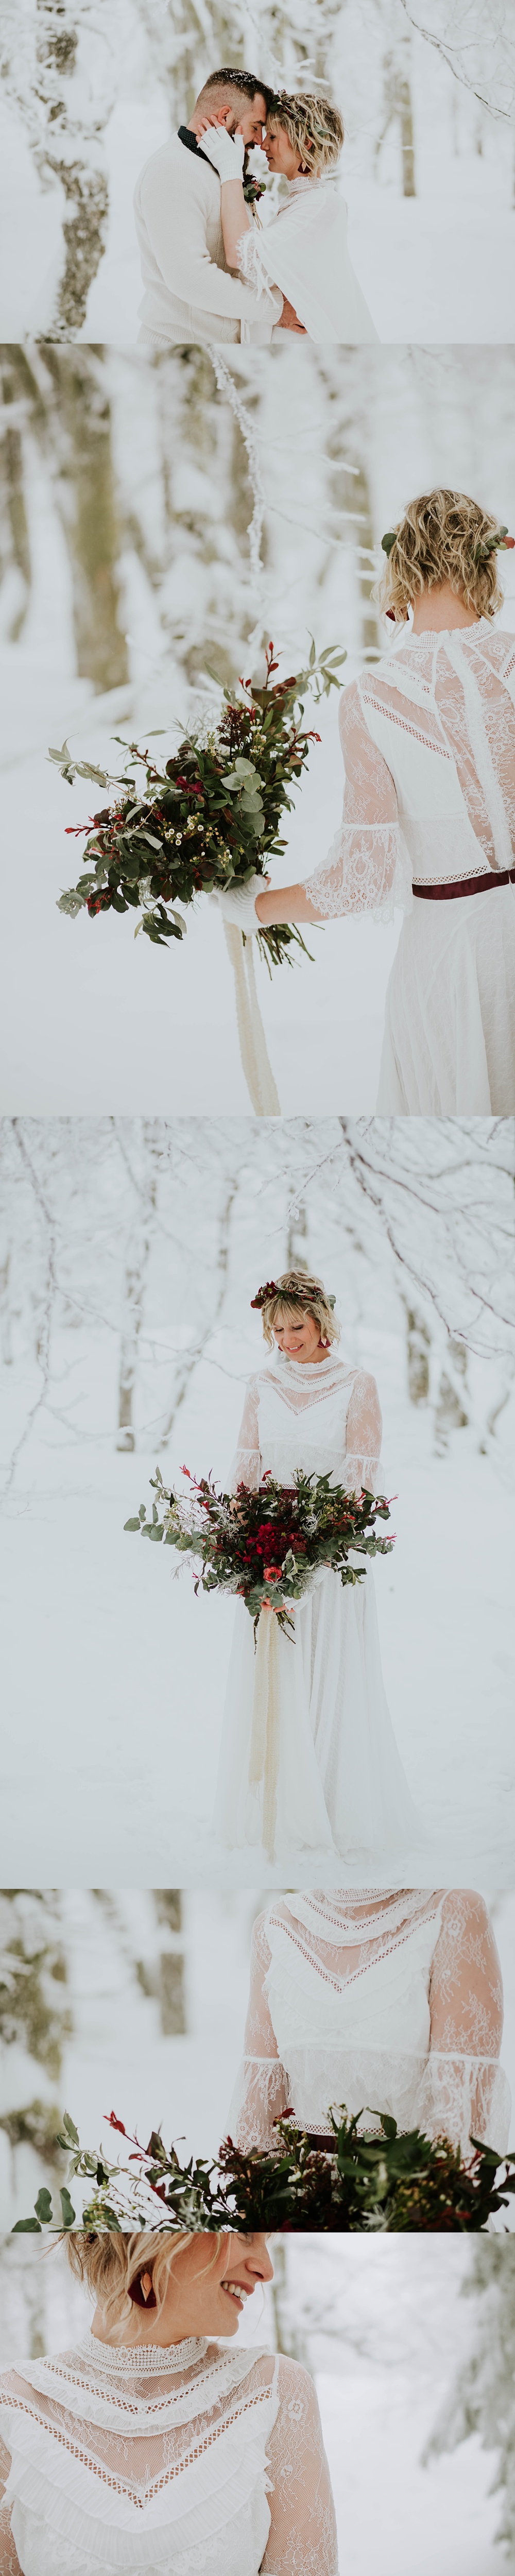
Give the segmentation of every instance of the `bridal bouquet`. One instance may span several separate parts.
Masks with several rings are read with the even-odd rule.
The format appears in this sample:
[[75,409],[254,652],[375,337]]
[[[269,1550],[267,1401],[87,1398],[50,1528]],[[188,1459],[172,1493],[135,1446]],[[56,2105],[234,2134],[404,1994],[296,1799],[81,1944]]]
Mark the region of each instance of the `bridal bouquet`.
[[[67,828],[87,835],[83,870],[74,887],[62,893],[57,908],[74,919],[84,907],[92,919],[107,912],[125,913],[130,906],[140,914],[134,936],[141,930],[158,946],[183,937],[187,927],[178,905],[189,907],[201,892],[245,886],[256,873],[265,879],[267,860],[287,847],[280,837],[281,820],[292,808],[292,791],[307,761],[310,743],[321,738],[303,727],[303,692],[312,690],[316,704],[339,683],[339,668],[347,655],[330,647],[318,657],[313,642],[308,669],[281,681],[273,680],[278,667],[271,643],[267,651],[265,685],[259,688],[251,679],[239,684],[243,694],[236,700],[226,689],[221,720],[211,731],[188,734],[161,770],[135,743],[121,745],[128,753],[125,770],[117,777],[71,757],[67,743],[49,752],[68,784],[78,775],[112,791],[110,801],[83,826]],[[257,941],[269,967],[287,958],[294,943],[309,955],[297,926],[286,923],[260,929]],[[132,772],[144,771],[145,785],[137,788]]]
[[377,1533],[374,1521],[390,1519],[390,1502],[365,1491],[353,1496],[324,1475],[296,1473],[293,1487],[280,1486],[267,1471],[258,1490],[252,1493],[241,1483],[233,1496],[217,1490],[211,1478],[195,1479],[186,1466],[182,1470],[192,1489],[188,1496],[165,1490],[159,1466],[150,1482],[158,1497],[148,1521],[144,1504],[124,1528],[152,1541],[170,1545],[201,1560],[194,1590],[221,1590],[241,1596],[254,1622],[254,1636],[264,1606],[272,1607],[285,1634],[293,1634],[292,1606],[303,1599],[319,1566],[338,1571],[342,1585],[362,1580],[365,1569],[349,1564],[349,1551],[365,1555],[390,1552],[395,1538]]
[[226,2138],[215,2161],[192,2158],[183,2168],[173,2146],[166,2150],[160,2131],[152,2131],[146,2150],[127,2133],[123,2122],[112,2111],[108,2124],[126,2144],[127,2164],[109,2164],[103,2152],[82,2148],[75,2125],[67,2113],[56,2143],[70,2157],[69,2176],[88,2180],[91,2193],[78,2221],[67,2185],[59,2190],[60,2214],[54,2219],[51,2192],[41,2186],[30,2218],[18,2221],[12,2232],[61,2232],[75,2226],[97,2232],[153,2227],[199,2230],[314,2230],[345,2232],[480,2232],[515,2193],[515,2152],[503,2155],[471,2138],[469,2159],[444,2136],[431,2140],[418,2130],[399,2134],[394,2118],[383,2114],[380,2135],[364,2133],[342,2105],[333,2117],[333,2145],[316,2145],[288,2113],[275,2123],[277,2143],[271,2151],[256,2150],[243,2154]]

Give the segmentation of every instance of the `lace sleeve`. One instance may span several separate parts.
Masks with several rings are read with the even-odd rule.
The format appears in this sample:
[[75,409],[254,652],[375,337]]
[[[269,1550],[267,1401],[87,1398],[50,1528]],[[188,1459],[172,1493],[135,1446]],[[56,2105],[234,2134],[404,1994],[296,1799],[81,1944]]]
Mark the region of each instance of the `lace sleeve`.
[[10,2526],[10,2506],[5,2500],[5,2490],[11,2467],[11,2456],[0,2437],[0,2576],[23,2576]]
[[262,2566],[262,2576],[338,2576],[338,2555],[335,2510],[315,2388],[307,2372],[297,2362],[281,2357],[278,2365],[279,2405],[269,2445],[269,2499],[272,2522]]
[[252,1938],[250,1995],[244,2039],[244,2053],[235,2086],[229,2113],[229,2132],[236,2146],[245,2154],[254,2148],[268,2148],[273,2142],[273,2123],[288,2107],[287,2077],[279,2057],[265,1989],[265,1980],[271,1964],[271,1954],[266,1935],[265,1916],[260,1916],[254,1925]]
[[359,1370],[356,1375],[347,1412],[345,1463],[345,1484],[349,1492],[358,1492],[363,1487],[372,1492],[378,1491],[380,1485],[382,1418],[376,1382],[372,1375]]
[[240,1482],[250,1491],[255,1491],[259,1488],[261,1468],[261,1458],[259,1440],[259,1395],[258,1382],[254,1377],[248,1384],[236,1451],[232,1462],[230,1474],[230,1491],[235,1493]]
[[412,872],[408,854],[398,818],[397,794],[391,773],[368,729],[357,682],[345,691],[340,703],[339,728],[345,767],[345,784],[342,821],[325,860],[306,881],[304,889],[324,918],[350,913],[372,912],[377,919],[391,919],[395,908],[412,909]]
[[450,1892],[443,1900],[440,1929],[433,1958],[429,1993],[431,2024],[430,2051],[416,2112],[434,2135],[444,2131],[469,2155],[471,2134],[503,2151],[508,2142],[510,2107],[509,2088],[498,2064],[503,2031],[503,1994],[500,1962],[488,1913],[482,1897],[475,1891],[460,1889]]

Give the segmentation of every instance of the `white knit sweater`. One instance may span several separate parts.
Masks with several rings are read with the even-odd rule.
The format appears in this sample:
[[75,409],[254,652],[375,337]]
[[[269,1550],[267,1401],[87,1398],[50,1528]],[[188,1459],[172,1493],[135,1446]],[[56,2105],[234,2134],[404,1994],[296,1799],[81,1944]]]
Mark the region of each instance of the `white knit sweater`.
[[138,179],[133,203],[141,257],[144,293],[139,310],[145,339],[148,333],[157,340],[178,343],[214,341],[239,342],[241,319],[253,323],[253,344],[258,336],[267,345],[282,311],[283,295],[274,285],[261,297],[226,268],[220,212],[221,184],[217,172],[175,136],[149,159]]

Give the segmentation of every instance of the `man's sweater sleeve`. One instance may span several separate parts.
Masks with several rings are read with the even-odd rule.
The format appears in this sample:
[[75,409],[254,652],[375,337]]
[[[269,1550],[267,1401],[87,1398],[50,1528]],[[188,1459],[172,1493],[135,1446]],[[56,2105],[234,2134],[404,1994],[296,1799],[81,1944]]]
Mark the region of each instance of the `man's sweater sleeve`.
[[191,190],[180,186],[179,173],[149,167],[144,175],[140,196],[141,210],[157,264],[170,291],[188,305],[236,320],[247,319],[255,322],[266,314],[271,332],[282,311],[283,294],[272,285],[266,299],[261,300],[237,278],[211,261],[206,239],[205,212],[201,202]]

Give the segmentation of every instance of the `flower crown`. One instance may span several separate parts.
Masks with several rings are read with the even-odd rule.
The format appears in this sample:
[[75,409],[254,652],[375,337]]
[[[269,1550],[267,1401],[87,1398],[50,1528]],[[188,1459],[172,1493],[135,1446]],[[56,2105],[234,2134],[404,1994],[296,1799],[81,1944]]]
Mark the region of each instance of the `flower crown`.
[[[477,563],[487,562],[492,552],[497,549],[502,550],[509,550],[515,548],[515,538],[508,535],[507,526],[502,525],[498,534],[493,534],[475,549],[473,560]],[[381,541],[381,546],[388,559],[398,534],[398,530],[386,532]]]
[[[285,1303],[296,1304],[306,1312],[307,1308],[306,1295],[298,1288],[281,1289],[281,1283],[272,1280],[261,1286],[256,1296],[250,1301],[251,1308],[261,1310],[266,1303],[274,1296],[283,1295]],[[336,1300],[334,1295],[327,1295],[326,1300],[327,1305],[334,1311]]]

